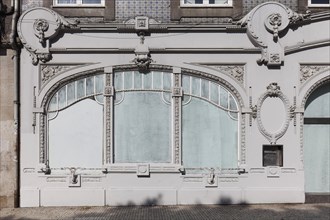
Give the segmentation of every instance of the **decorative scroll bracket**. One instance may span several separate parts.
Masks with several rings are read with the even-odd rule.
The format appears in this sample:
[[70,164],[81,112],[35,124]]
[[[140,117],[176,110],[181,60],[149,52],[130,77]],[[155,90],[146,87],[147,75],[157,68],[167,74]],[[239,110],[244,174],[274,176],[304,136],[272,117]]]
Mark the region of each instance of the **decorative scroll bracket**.
[[[72,28],[76,28],[78,23],[77,21],[72,21],[65,19],[54,11],[50,9],[41,7],[36,7],[38,8],[33,8],[23,13],[18,22],[17,29],[18,35],[25,49],[29,52],[32,59],[32,63],[36,66],[39,62],[45,63],[52,59],[52,56],[49,49],[50,45],[49,40],[55,37],[61,29]],[[43,17],[39,18],[42,13]],[[31,35],[31,30],[33,31]],[[38,39],[36,42],[36,38]]]
[[[284,49],[279,42],[281,37],[281,33],[283,36],[288,27],[296,25],[310,19],[310,14],[298,14],[293,11],[285,6],[279,3],[275,2],[267,2],[262,4],[261,4],[256,7],[242,19],[236,24],[240,25],[242,27],[247,27],[247,34],[252,43],[257,47],[261,48],[261,58],[257,60],[257,63],[261,65],[264,64],[268,66],[281,66],[284,61]],[[260,20],[265,21],[260,23]]]

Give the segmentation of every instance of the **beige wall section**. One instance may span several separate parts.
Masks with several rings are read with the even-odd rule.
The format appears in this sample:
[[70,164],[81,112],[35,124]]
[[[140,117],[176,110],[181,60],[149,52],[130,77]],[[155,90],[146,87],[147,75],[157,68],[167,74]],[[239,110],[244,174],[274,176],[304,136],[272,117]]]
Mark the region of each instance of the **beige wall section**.
[[10,50],[0,49],[0,208],[9,207],[17,207],[17,163],[17,149],[16,128],[14,120],[14,93],[15,89],[14,80],[14,74],[13,70],[14,66],[12,58],[14,52]]

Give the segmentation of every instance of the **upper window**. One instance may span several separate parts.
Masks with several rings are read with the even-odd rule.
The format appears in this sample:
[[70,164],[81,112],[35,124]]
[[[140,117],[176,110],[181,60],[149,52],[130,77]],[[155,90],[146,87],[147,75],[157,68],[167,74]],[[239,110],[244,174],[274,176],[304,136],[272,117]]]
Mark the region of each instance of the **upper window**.
[[54,5],[59,6],[104,6],[105,4],[105,0],[54,0]]
[[308,6],[313,7],[329,7],[330,5],[330,0],[308,0]]
[[190,6],[194,7],[203,6],[201,7],[210,6],[214,6],[218,7],[225,6],[232,6],[232,0],[181,0],[181,6]]

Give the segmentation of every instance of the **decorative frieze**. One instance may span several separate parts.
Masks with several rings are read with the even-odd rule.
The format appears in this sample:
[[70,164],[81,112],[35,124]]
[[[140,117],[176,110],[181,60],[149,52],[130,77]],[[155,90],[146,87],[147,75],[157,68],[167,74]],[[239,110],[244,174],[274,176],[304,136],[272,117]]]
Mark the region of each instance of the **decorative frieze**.
[[313,76],[318,74],[319,73],[323,72],[327,70],[330,70],[330,65],[300,65],[300,83],[302,84],[307,81],[307,80]]
[[40,65],[40,81],[42,85],[49,81],[49,80],[53,78],[57,75],[73,68],[77,66],[75,65]]
[[245,65],[207,65],[207,66],[217,70],[228,75],[232,77],[241,84],[244,84],[244,79]]

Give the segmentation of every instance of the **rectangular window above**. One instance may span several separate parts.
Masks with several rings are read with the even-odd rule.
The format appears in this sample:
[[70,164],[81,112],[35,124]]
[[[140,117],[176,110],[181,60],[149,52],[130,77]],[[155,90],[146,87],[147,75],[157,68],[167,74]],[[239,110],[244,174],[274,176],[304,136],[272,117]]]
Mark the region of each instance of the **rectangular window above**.
[[231,7],[233,3],[233,0],[181,0],[181,7]]
[[330,0],[308,0],[308,6],[311,7],[330,7]]
[[89,6],[105,6],[105,0],[54,0],[54,6]]

